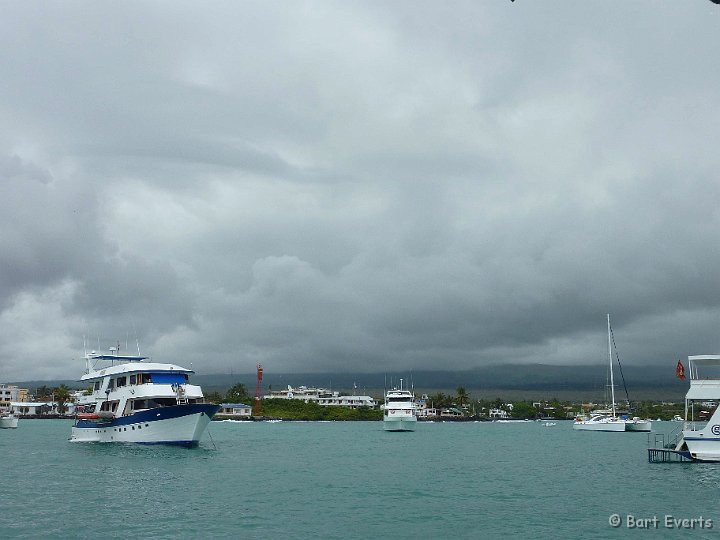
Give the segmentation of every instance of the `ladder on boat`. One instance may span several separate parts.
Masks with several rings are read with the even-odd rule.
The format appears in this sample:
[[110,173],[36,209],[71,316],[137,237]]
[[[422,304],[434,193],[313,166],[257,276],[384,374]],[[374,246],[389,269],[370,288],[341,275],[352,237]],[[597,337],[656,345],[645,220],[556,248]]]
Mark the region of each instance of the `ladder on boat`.
[[666,441],[666,434],[662,433],[655,433],[651,435],[653,436],[652,447],[650,440],[651,434],[648,434],[648,461],[651,463],[667,463],[690,462],[695,461],[688,450],[675,450],[682,435],[682,424],[667,434],[667,444]]
[[183,385],[178,384],[175,389],[176,395],[176,401],[178,405],[183,405],[188,404],[188,400],[187,398],[185,389]]

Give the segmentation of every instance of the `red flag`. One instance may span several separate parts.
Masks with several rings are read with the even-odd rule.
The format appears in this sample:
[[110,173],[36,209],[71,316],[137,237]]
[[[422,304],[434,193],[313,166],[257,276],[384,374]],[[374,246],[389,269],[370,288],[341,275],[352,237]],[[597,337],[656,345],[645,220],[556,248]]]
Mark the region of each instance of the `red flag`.
[[676,368],[676,377],[680,379],[680,380],[684,380],[685,378],[685,372],[684,367],[681,361],[679,359]]

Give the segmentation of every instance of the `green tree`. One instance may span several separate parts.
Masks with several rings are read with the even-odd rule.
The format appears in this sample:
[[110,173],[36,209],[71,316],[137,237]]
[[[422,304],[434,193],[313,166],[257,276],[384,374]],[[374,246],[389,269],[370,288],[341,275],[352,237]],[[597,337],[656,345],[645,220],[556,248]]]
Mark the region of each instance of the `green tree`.
[[468,403],[469,399],[469,395],[464,387],[461,386],[456,389],[457,402],[460,407],[462,407]]
[[436,408],[448,407],[452,405],[452,397],[440,392],[429,396],[429,400],[431,405]]
[[63,414],[66,412],[67,408],[66,404],[71,401],[71,394],[69,389],[63,384],[59,387],[54,388],[53,393],[54,399],[57,404],[58,413]]
[[52,390],[48,387],[44,385],[37,388],[36,389],[35,395],[37,400],[47,400],[47,398],[51,396],[52,392]]
[[526,401],[518,401],[513,403],[513,409],[511,412],[511,416],[515,418],[520,418],[533,419],[537,417],[537,410],[532,405],[532,404]]
[[246,388],[244,384],[240,383],[237,383],[228,390],[225,396],[225,400],[230,403],[236,403],[240,402],[248,404],[253,404],[254,398],[250,397]]
[[216,404],[220,403],[224,401],[222,396],[219,392],[215,391],[213,392],[209,392],[205,394],[205,401],[211,403],[216,403]]

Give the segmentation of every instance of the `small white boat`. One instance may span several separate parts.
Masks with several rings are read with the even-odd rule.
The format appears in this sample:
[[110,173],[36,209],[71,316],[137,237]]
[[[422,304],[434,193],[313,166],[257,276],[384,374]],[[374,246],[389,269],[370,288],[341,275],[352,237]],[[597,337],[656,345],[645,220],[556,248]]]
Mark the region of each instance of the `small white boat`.
[[[85,373],[80,380],[91,385],[91,393],[81,399],[77,406],[76,421],[71,430],[70,442],[119,442],[149,444],[166,444],[190,447],[197,446],[203,433],[220,406],[204,402],[203,392],[199,386],[189,384],[189,376],[194,371],[172,364],[145,362],[149,357],[119,355],[114,347],[109,355],[91,353],[84,355],[87,363]],[[99,365],[100,361],[110,365]]]
[[626,421],[614,415],[598,414],[585,417],[577,417],[573,425],[573,430],[593,431],[616,432],[625,432]]
[[387,391],[384,402],[383,426],[386,431],[414,431],[417,421],[417,416],[416,405],[413,393],[407,390],[402,388],[403,379],[400,379],[400,387]]
[[651,420],[640,419],[639,417],[634,417],[625,421],[625,425],[626,431],[641,432],[648,432],[652,431],[652,424]]
[[682,417],[679,415],[675,415],[672,420],[674,422],[682,422],[684,421]]
[[9,429],[18,427],[18,418],[14,414],[10,413],[4,413],[0,415],[0,429]]

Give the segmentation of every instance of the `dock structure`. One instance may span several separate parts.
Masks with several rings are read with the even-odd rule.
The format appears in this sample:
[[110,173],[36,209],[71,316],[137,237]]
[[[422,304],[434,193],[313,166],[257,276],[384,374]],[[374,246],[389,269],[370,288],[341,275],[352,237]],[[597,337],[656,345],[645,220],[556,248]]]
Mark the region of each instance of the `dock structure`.
[[695,461],[691,456],[691,454],[687,451],[681,451],[659,448],[648,448],[648,461],[651,463],[672,463],[691,462]]

